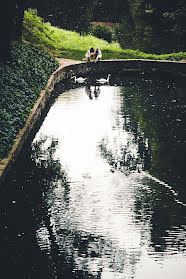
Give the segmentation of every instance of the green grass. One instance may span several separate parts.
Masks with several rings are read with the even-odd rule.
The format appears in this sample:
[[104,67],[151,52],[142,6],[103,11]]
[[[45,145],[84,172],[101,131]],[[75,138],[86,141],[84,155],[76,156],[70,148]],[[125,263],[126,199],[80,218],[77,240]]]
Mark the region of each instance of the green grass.
[[57,57],[72,59],[77,60],[84,60],[85,54],[87,50],[91,47],[99,47],[103,54],[103,59],[143,59],[166,60],[174,60],[178,61],[181,60],[186,59],[186,52],[182,52],[169,54],[164,54],[160,55],[143,53],[138,50],[122,49],[119,44],[120,43],[115,42],[109,43],[105,40],[99,39],[91,35],[81,35],[75,32],[69,31],[59,28],[53,26],[49,23],[44,23],[41,18],[37,16],[37,10],[31,10],[25,12],[23,28],[23,39],[30,43],[46,50],[51,54]]

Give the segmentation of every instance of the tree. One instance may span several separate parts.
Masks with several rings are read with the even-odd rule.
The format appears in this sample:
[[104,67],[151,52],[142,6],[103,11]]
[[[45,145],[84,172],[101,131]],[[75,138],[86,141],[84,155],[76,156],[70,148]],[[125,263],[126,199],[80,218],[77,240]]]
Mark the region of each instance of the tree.
[[50,22],[54,25],[69,30],[73,30],[81,33],[86,32],[88,32],[90,25],[90,23],[93,17],[93,10],[96,4],[97,4],[97,0],[70,0],[72,1],[64,0],[59,0],[45,1],[43,6],[43,1],[39,2],[35,0],[33,0],[32,3],[33,7],[38,9],[38,14],[42,17],[43,17],[45,21],[49,21]]
[[10,44],[13,34],[13,20],[15,17],[16,6],[14,2],[15,1],[6,0],[1,11],[0,22],[0,31],[2,40],[1,43],[1,48],[0,57],[1,59],[6,58],[9,56],[10,48]]
[[160,53],[173,52],[184,51],[186,46],[186,2],[183,0],[179,0],[178,2],[165,0],[166,1],[148,0],[128,0],[129,12],[125,14],[122,18],[121,23],[119,29],[121,35],[119,39],[121,46],[135,49],[139,49],[143,51]]
[[2,41],[1,40],[1,45],[0,60],[7,59],[10,55],[11,40],[20,40],[22,35],[22,25],[23,21],[24,11],[29,5],[30,1],[18,0],[6,0],[3,6],[2,7],[0,21],[0,30]]
[[110,0],[98,0],[94,10],[94,21],[103,21],[108,22],[108,21],[117,23],[121,22],[121,18],[125,15],[128,3],[128,0],[114,0],[116,1]]

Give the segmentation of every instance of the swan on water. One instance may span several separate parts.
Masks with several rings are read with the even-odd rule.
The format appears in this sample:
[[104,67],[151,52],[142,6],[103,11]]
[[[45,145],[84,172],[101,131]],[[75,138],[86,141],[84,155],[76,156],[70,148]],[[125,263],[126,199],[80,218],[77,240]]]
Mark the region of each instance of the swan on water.
[[100,79],[96,79],[96,82],[101,83],[108,83],[111,75],[110,73],[107,77],[107,79],[102,78]]
[[83,83],[87,78],[79,77],[77,78],[76,76],[72,76],[71,79],[75,78],[74,79],[74,81],[79,83]]

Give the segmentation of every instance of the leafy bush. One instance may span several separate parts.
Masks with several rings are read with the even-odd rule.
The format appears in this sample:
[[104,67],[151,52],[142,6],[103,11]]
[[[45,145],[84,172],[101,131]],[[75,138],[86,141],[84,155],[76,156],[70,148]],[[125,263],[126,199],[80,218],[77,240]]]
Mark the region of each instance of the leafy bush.
[[13,142],[19,131],[24,125],[32,108],[38,97],[41,90],[45,87],[49,77],[53,71],[57,68],[58,64],[50,55],[36,48],[24,43],[16,42],[12,43],[11,59],[8,61],[0,64],[0,90],[1,94],[0,107],[0,159],[4,158],[9,150],[11,149]]
[[108,41],[110,44],[113,40],[114,42],[115,35],[113,29],[111,27],[103,26],[99,24],[98,25],[94,25],[92,26],[90,31],[92,35],[98,38]]

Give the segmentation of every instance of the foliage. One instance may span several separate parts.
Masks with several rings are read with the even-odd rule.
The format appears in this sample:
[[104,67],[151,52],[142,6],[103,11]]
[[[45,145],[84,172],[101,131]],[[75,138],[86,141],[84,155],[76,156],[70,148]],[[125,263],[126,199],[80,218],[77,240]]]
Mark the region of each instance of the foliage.
[[95,47],[99,47],[101,50],[103,55],[103,59],[143,59],[166,60],[178,60],[186,59],[186,53],[184,52],[160,55],[144,53],[138,50],[122,49],[118,42],[113,42],[109,44],[106,40],[99,39],[91,35],[81,35],[75,32],[69,31],[55,27],[54,27],[49,23],[44,23],[42,19],[37,16],[37,10],[30,10],[25,12],[24,22],[23,29],[23,38],[33,44],[41,48],[45,49],[52,54],[59,57],[72,59],[77,60],[83,60],[86,52],[88,48]]
[[94,21],[110,22],[119,23],[124,14],[127,12],[128,0],[101,0],[97,1],[97,4],[94,9]]
[[45,21],[49,21],[52,25],[69,30],[72,30],[80,33],[84,33],[89,31],[90,23],[92,21],[93,13],[93,9],[96,4],[97,1],[93,0],[70,0],[72,1],[66,0],[44,0],[40,1],[36,0],[32,0],[32,7],[37,9],[39,14]]
[[112,27],[103,26],[99,24],[97,25],[93,25],[90,30],[91,34],[96,37],[107,41],[110,43],[113,41],[114,41],[115,37],[114,29],[110,28]]
[[186,27],[185,23],[186,19],[186,2],[182,0],[175,1],[171,1],[139,0],[133,0],[135,1],[128,0],[128,12],[123,15],[120,24],[120,34],[119,41],[122,47],[129,47],[135,49],[139,49],[143,51],[153,52],[160,53],[171,52],[176,51],[177,52],[185,50],[186,42]]
[[1,94],[0,111],[0,158],[4,158],[11,147],[20,129],[24,126],[29,114],[41,91],[45,86],[51,73],[57,68],[58,64],[51,56],[43,51],[29,45],[15,41],[12,43],[11,56],[10,60],[0,64],[0,90]]
[[0,27],[1,39],[2,37],[1,44],[0,61],[5,60],[9,57],[10,57],[10,53],[11,41],[14,40],[21,40],[22,32],[22,25],[24,13],[24,8],[25,10],[27,5],[30,1],[28,0],[6,0],[1,7]]

